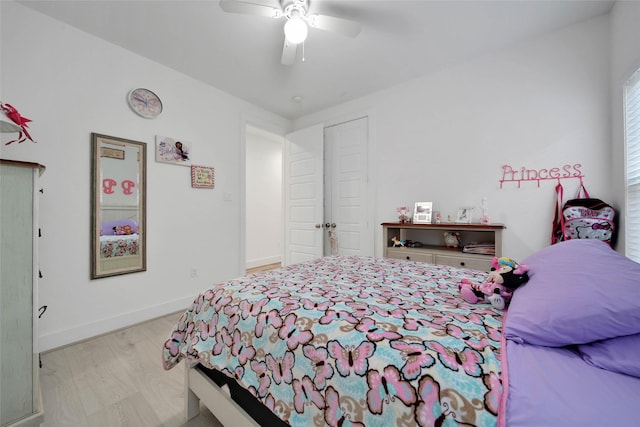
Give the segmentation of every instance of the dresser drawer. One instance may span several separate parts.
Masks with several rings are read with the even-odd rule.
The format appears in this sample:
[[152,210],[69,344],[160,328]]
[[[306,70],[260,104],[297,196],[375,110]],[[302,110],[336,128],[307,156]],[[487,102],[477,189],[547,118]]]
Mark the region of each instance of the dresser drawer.
[[434,263],[434,257],[432,253],[430,253],[408,249],[388,248],[387,251],[387,257],[389,258],[402,259],[421,262],[430,263]]
[[472,269],[484,271],[489,272],[492,266],[490,256],[485,259],[468,257],[462,256],[436,255],[435,263],[445,265]]

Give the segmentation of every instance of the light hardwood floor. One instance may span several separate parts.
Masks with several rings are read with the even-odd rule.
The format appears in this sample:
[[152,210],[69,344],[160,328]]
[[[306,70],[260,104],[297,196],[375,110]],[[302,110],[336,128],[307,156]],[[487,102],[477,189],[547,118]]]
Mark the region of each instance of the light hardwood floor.
[[184,418],[184,361],[169,371],[163,370],[161,357],[163,345],[174,323],[178,320],[180,312],[66,347],[41,354],[42,367],[40,373],[44,410],[44,427],[76,426],[81,427],[111,427],[122,426],[133,427],[222,426],[202,404],[200,415],[187,423]]
[[277,262],[279,263],[275,263],[257,267],[245,270],[248,275],[249,274],[257,272],[270,270],[278,268],[281,266],[281,263]]
[[[44,409],[44,422],[41,427],[122,427],[202,427],[206,426],[221,427],[217,419],[201,404],[201,414],[187,423],[184,417],[184,361],[167,372],[162,367],[162,349],[171,329],[182,313],[175,313],[73,345],[41,354],[42,366],[40,376]],[[278,263],[246,270],[248,274],[280,267]]]

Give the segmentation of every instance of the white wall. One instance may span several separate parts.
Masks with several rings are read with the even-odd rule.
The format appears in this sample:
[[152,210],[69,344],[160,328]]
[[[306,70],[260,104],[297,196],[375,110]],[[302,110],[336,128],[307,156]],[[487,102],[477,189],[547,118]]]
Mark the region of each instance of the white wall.
[[[635,71],[640,68],[640,6],[640,2],[632,1],[617,1],[611,12],[611,82],[612,116],[612,180],[615,191],[614,200],[618,206],[625,206],[625,167],[624,156],[625,148],[624,133],[623,90],[624,84]],[[621,215],[618,250],[624,250],[625,238],[624,215]]]
[[246,141],[246,267],[249,268],[281,262],[282,246],[282,159],[284,138],[270,133],[252,126],[247,126]]
[[[40,284],[40,302],[50,307],[40,323],[40,349],[46,350],[186,307],[197,292],[217,281],[236,276],[244,267],[245,220],[244,215],[245,123],[264,128],[288,129],[289,122],[169,69],[12,2],[1,1],[1,99],[18,107],[24,115],[34,120],[30,127],[38,142],[2,147],[2,157],[44,163],[48,168],[42,180],[45,191],[41,204],[41,265],[44,276]],[[297,129],[321,122],[330,122],[365,111],[371,113],[375,179],[374,212],[377,224],[396,218],[395,207],[421,201],[434,201],[434,210],[453,215],[459,206],[480,206],[481,197],[487,196],[492,219],[506,224],[504,255],[520,259],[547,244],[551,225],[554,181],[499,186],[502,164],[540,169],[581,162],[589,191],[598,198],[611,199],[610,40],[609,18],[605,16],[586,22],[304,118],[295,123]],[[91,131],[148,143],[148,272],[90,281],[89,276],[89,160]],[[190,188],[188,168],[154,162],[154,135],[176,136],[193,143],[193,163],[216,167],[216,190],[199,190]],[[133,114],[125,103],[126,92],[138,86],[151,88],[163,98],[165,110],[157,120],[144,120]],[[637,31],[619,57],[636,50]],[[376,255],[382,254],[381,230],[376,227]],[[638,18],[619,16],[618,21],[628,27]],[[565,181],[567,193],[574,194],[577,182]],[[190,278],[190,268],[197,268],[200,277]],[[224,201],[224,192],[233,200]]]
[[[433,201],[435,210],[454,217],[459,206],[480,206],[482,197],[487,196],[490,215],[494,221],[506,224],[503,254],[519,260],[548,244],[553,214],[554,181],[529,182],[499,186],[503,165],[541,169],[579,163],[586,178],[585,183],[592,196],[612,200],[610,173],[609,38],[608,16],[604,16],[423,77],[399,86],[302,118],[293,124],[298,129],[359,111],[375,111],[375,134],[377,163],[374,167],[376,180],[375,209],[377,224],[397,218],[395,207],[422,201]],[[564,180],[566,194],[573,195],[577,189],[578,180]],[[382,255],[381,229],[376,230],[376,255]]]
[[[247,118],[287,129],[290,122],[204,84],[12,2],[1,1],[1,75],[2,101],[16,106],[23,115],[33,120],[29,127],[37,143],[28,142],[1,147],[1,157],[42,163],[48,167],[42,178],[41,216],[40,263],[44,277],[40,282],[40,304],[49,306],[40,322],[40,347],[43,351],[185,308],[199,292],[217,281],[238,276],[244,269],[244,249],[239,235],[243,229],[244,167],[244,122]],[[146,272],[91,281],[89,277],[90,217],[90,132],[97,132],[147,143],[148,264]],[[215,167],[215,190],[191,189],[189,168],[154,162],[154,135],[177,137],[193,143],[193,163]],[[156,92],[163,100],[164,112],[155,120],[143,119],[133,113],[125,102],[128,91],[136,87],[146,87]],[[198,277],[190,278],[190,268],[197,268]],[[223,200],[224,193],[231,195],[231,201]]]

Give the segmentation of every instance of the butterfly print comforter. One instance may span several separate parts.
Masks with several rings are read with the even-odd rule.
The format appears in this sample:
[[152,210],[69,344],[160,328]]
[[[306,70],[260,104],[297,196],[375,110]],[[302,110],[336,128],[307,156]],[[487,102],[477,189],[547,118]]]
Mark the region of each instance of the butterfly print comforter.
[[482,283],[487,273],[453,267],[382,258],[347,256],[333,256],[220,283],[199,295],[177,323],[163,349],[163,366],[168,370],[184,358],[218,370],[233,378],[291,426],[338,425],[372,426],[495,425],[502,387],[500,376],[500,331],[503,313],[486,304],[469,305],[458,296],[458,284],[462,278]]

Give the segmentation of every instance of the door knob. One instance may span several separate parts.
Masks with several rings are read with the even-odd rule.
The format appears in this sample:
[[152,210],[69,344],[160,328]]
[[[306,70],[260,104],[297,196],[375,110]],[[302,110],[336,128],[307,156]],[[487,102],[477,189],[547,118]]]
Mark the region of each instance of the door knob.
[[336,228],[337,225],[334,223],[332,223],[331,226],[331,228]]
[[324,226],[327,228],[330,228],[331,224],[327,222],[327,224],[326,222]]
[[316,224],[315,223],[315,228],[319,229],[322,228],[322,224],[318,224],[320,223]]

